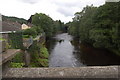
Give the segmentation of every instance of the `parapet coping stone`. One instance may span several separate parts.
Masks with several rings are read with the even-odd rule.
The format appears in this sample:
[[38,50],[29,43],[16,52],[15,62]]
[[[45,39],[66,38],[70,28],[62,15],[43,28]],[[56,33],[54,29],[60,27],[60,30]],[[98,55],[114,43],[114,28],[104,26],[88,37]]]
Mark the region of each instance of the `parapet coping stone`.
[[3,76],[3,78],[119,78],[118,73],[119,75],[119,71],[118,67],[120,66],[89,66],[87,67],[68,67],[70,68],[64,67],[58,67],[50,68],[52,67],[48,68],[10,68]]

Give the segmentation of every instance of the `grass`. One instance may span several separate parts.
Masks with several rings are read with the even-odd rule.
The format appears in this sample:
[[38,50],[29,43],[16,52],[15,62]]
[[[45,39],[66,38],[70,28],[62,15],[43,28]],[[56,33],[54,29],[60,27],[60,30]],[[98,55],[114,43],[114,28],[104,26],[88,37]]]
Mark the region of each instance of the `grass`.
[[48,60],[49,54],[47,49],[43,44],[42,47],[40,49],[40,58],[38,60],[43,67],[48,67]]
[[7,39],[1,38],[0,37],[0,41],[5,41]]
[[13,58],[11,64],[10,62],[10,67],[15,68],[22,68],[24,66],[23,59],[23,53],[17,53],[15,57]]
[[23,38],[29,38],[31,36],[27,35],[23,35]]
[[12,62],[17,63],[22,63],[23,61],[23,53],[17,53],[15,57],[13,58]]
[[30,63],[30,67],[39,67],[38,64],[36,64],[32,62]]
[[40,49],[40,57],[47,59],[48,59],[49,55],[47,48],[46,49],[43,45]]
[[48,67],[48,59],[39,59],[40,64],[45,67]]
[[12,62],[10,65],[10,67],[15,68],[22,68],[24,65],[24,63],[16,63]]

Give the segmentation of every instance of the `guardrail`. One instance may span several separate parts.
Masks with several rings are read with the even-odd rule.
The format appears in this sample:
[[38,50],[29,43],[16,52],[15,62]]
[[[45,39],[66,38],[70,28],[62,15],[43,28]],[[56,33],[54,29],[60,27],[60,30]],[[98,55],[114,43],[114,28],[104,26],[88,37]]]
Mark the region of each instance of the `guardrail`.
[[14,32],[15,33],[17,31],[3,31],[5,32],[0,32],[0,34],[6,34]]
[[15,31],[3,31],[5,32],[0,32],[0,36],[1,34],[0,38],[4,40],[0,40],[0,47],[1,45],[0,53],[5,52],[6,48],[6,44],[8,41],[8,34],[13,32],[17,32]]

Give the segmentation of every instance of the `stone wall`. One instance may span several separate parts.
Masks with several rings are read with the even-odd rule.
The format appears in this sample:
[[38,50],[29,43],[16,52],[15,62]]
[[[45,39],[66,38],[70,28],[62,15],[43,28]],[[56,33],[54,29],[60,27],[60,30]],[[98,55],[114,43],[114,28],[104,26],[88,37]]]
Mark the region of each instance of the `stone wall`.
[[65,67],[61,68],[10,68],[7,72],[7,73],[2,76],[5,78],[32,78],[30,79],[35,78],[40,78],[38,79],[43,78],[116,78],[116,79],[120,78],[119,75],[118,77],[119,71],[118,66],[95,66],[93,67],[79,67],[63,68]]

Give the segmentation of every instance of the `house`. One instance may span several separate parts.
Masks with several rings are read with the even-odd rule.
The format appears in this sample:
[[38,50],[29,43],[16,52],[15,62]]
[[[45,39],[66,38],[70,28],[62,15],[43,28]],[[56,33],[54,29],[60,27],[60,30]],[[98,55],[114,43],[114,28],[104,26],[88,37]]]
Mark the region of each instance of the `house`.
[[31,27],[25,24],[22,24],[22,28],[21,26],[22,30],[27,29],[29,29]]

